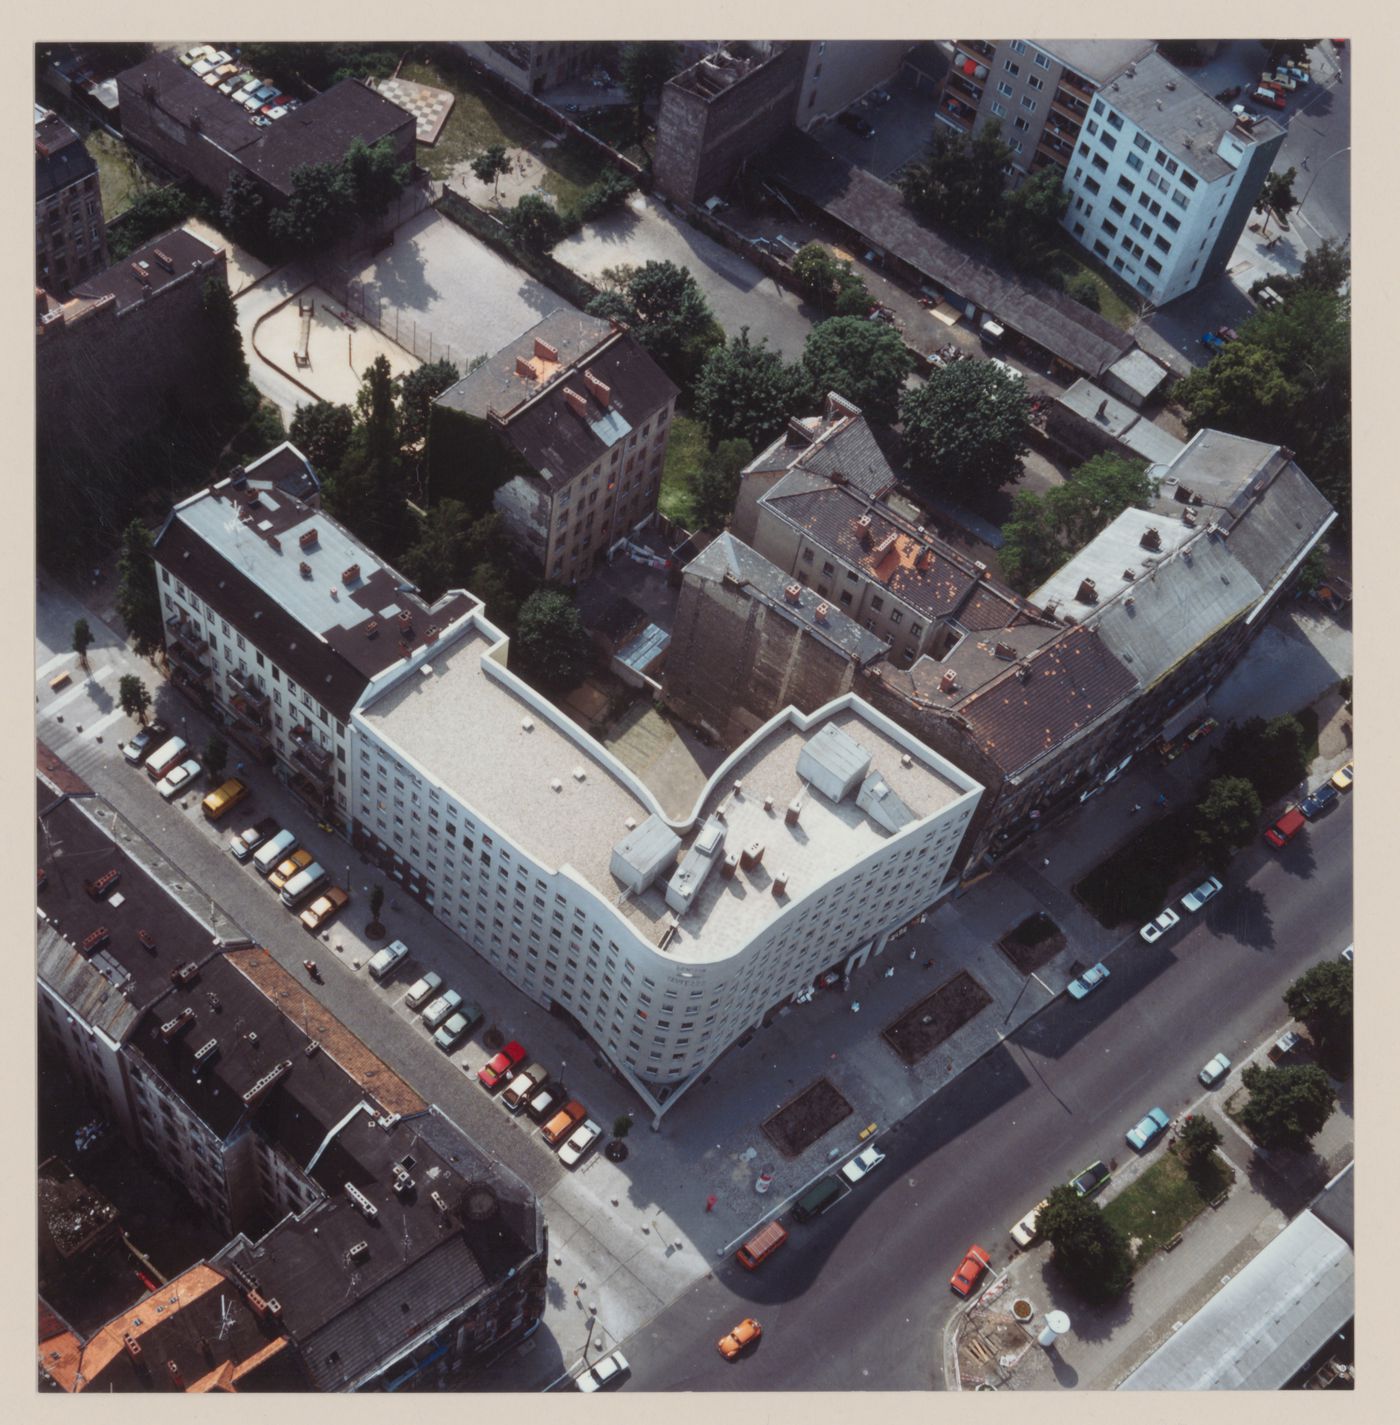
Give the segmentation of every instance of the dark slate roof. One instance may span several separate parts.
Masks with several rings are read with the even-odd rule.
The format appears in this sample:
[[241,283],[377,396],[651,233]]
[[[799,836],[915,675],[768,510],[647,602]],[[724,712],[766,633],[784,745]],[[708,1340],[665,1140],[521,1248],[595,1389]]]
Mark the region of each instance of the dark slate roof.
[[793,462],[803,469],[831,480],[844,481],[873,499],[881,498],[898,483],[898,475],[868,422],[863,418],[846,418],[832,434],[814,443]]
[[137,96],[147,96],[157,109],[184,129],[190,129],[192,121],[197,122],[201,133],[224,150],[236,156],[257,142],[263,130],[251,124],[249,115],[242,107],[205,84],[168,51],[160,51],[117,75],[118,94],[128,91]]
[[267,481],[273,488],[302,501],[309,501],[320,493],[320,482],[309,459],[289,441],[283,442],[245,467],[245,475],[256,483]]
[[1321,1191],[1311,1204],[1311,1212],[1354,1248],[1355,1214],[1355,1197],[1354,1164],[1349,1165]]
[[768,150],[761,162],[771,179],[820,207],[867,240],[924,273],[934,284],[949,287],[1079,370],[1095,377],[1134,346],[1133,340],[1114,325],[1041,281],[1015,272],[955,240],[919,225],[897,189],[828,151],[810,136],[791,129]]
[[[866,499],[846,485],[811,488],[811,478],[799,471],[785,477],[762,498],[765,506],[802,529],[815,543],[886,588],[895,596],[931,619],[957,617],[968,611],[981,629],[1009,624],[1026,606],[1011,592],[985,581],[985,571],[932,534],[919,534],[883,506]],[[868,514],[869,528],[863,533],[857,521]],[[892,538],[894,543],[880,553],[881,547]]]
[[[722,533],[684,569],[685,576],[716,583],[729,579],[748,596],[759,598],[769,608],[815,638],[849,657],[858,667],[867,665],[888,651],[885,643],[812,589],[795,584],[794,578],[729,533]],[[786,596],[789,586],[797,590],[795,602]],[[817,609],[826,606],[825,616],[818,618]]]
[[35,124],[36,172],[36,199],[42,200],[67,188],[96,172],[96,164],[78,135],[66,122],[51,113],[46,113],[44,118]]
[[[226,267],[223,251],[212,247],[182,227],[169,231],[134,251],[125,259],[87,278],[73,288],[73,298],[94,300],[115,294],[119,314],[203,266],[210,268],[208,275],[224,275]],[[146,280],[137,276],[138,268]]]
[[1074,628],[1028,657],[1019,667],[1030,670],[1024,681],[1009,667],[1005,675],[959,703],[956,710],[986,755],[1010,776],[1047,755],[1134,693],[1138,683],[1132,674],[1109,652],[1092,628]]

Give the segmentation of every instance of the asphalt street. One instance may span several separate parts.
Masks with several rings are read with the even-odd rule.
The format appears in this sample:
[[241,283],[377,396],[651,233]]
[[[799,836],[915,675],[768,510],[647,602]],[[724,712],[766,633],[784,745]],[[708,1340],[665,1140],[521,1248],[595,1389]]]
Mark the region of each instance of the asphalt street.
[[[1306,965],[1336,954],[1351,941],[1351,806],[1348,800],[1280,855],[1249,849],[1217,901],[1152,948],[1132,937],[1113,957],[1109,983],[1081,1004],[1062,998],[880,1141],[889,1158],[874,1174],[816,1223],[796,1225],[786,1246],[752,1275],[728,1261],[625,1343],[633,1390],[923,1390],[944,1388],[941,1338],[956,1301],[946,1283],[968,1245],[976,1241],[1004,1266],[1010,1228],[1045,1192],[1100,1157],[1113,1166],[1131,1156],[1124,1130],[1155,1104],[1173,1114],[1200,1096],[1196,1070],[1221,1049],[1237,1061],[1287,1019],[1281,991]],[[719,1335],[750,1314],[763,1324],[764,1338],[740,1361],[728,1364],[714,1348]]]

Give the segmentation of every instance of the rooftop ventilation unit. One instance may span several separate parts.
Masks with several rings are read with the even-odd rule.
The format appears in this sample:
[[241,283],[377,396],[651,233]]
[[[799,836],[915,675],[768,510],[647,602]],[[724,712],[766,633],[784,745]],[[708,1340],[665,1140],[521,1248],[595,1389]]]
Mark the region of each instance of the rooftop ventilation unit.
[[575,781],[581,783],[586,779],[586,769],[582,766],[575,766],[572,771],[572,775]]
[[312,576],[312,566],[304,560],[299,563],[299,571],[302,578],[309,580]]
[[528,733],[534,730],[535,724],[532,718],[527,715],[521,718],[521,726],[522,730]]
[[550,781],[551,788],[554,792],[558,793],[562,791],[562,783],[560,779],[555,778]]

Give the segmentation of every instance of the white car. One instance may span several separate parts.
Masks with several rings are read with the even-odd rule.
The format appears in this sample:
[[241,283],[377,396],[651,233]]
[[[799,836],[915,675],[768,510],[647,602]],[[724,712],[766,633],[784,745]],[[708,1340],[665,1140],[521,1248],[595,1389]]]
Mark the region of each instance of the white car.
[[570,1167],[576,1164],[602,1135],[602,1127],[589,1118],[576,1128],[559,1150],[558,1156],[561,1162]]
[[196,61],[192,66],[192,73],[197,77],[202,78],[222,65],[228,63],[231,57],[224,51],[215,51],[214,53]]
[[1222,1052],[1215,1055],[1199,1072],[1198,1077],[1201,1083],[1207,1087],[1212,1087],[1223,1079],[1228,1073],[1231,1067],[1231,1060]]
[[202,770],[197,760],[189,759],[177,766],[157,783],[156,789],[162,798],[168,801],[174,798],[182,788],[187,788]]
[[1048,1205],[1048,1198],[1040,1201],[1030,1212],[1011,1228],[1010,1235],[1013,1241],[1021,1248],[1028,1248],[1039,1236],[1037,1223],[1040,1211]]
[[405,996],[405,1003],[410,1010],[419,1010],[440,992],[443,984],[442,978],[437,972],[429,971],[412,985]]
[[1107,966],[1101,962],[1086,970],[1080,977],[1071,981],[1067,987],[1067,994],[1080,1001],[1097,988],[1109,977],[1110,973]]
[[409,955],[409,947],[399,939],[377,952],[368,963],[368,970],[373,979],[380,980]]
[[621,1380],[631,1369],[621,1351],[614,1351],[589,1366],[583,1363],[575,1378],[578,1390],[587,1393],[597,1392]]
[[855,1184],[885,1160],[885,1155],[872,1145],[865,1149],[842,1167],[841,1174],[848,1182]]
[[1195,912],[1222,889],[1222,883],[1217,877],[1211,876],[1203,883],[1185,894],[1182,899],[1182,903],[1188,912]]
[[1141,928],[1140,933],[1141,938],[1148,943],[1153,943],[1179,922],[1180,918],[1176,912],[1168,908],[1147,925]]

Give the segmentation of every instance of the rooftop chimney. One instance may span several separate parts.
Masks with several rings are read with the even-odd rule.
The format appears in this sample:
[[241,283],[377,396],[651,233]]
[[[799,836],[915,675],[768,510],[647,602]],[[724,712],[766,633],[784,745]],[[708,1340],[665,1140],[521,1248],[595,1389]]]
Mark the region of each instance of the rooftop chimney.
[[302,550],[308,550],[316,546],[318,542],[318,530],[314,527],[302,533],[299,538],[299,545]]
[[1013,661],[1016,656],[1016,651],[1011,645],[1001,642],[996,642],[994,651],[996,658],[1007,661]]
[[982,560],[974,561],[974,567],[977,572],[978,579],[985,579],[989,577],[989,573],[987,565]]
[[1096,420],[1102,422],[1106,422],[1107,418],[1107,398],[1105,397],[1100,403],[1095,416]]
[[785,587],[784,594],[788,603],[795,605],[800,605],[801,585],[796,582],[792,582]]
[[576,415],[585,420],[589,418],[589,407],[586,398],[581,394],[571,388],[566,388],[563,393],[567,404]]
[[534,338],[534,352],[535,356],[547,361],[557,363],[559,359],[558,349],[538,336]]
[[1094,605],[1098,600],[1095,583],[1093,579],[1086,577],[1081,582],[1076,594],[1076,598],[1079,602]]
[[361,576],[359,564],[353,564],[343,572],[341,577],[344,584],[348,586],[359,580]]
[[129,264],[130,269],[140,283],[145,287],[149,287],[151,281],[149,274],[138,261]]
[[1155,551],[1160,550],[1162,545],[1160,531],[1155,527],[1146,527],[1141,536],[1141,544],[1144,548]]
[[515,362],[515,375],[528,379],[533,380],[535,375],[533,366],[528,358],[524,356],[517,356]]
[[944,671],[940,680],[940,691],[946,694],[955,691],[957,687],[957,675],[954,669],[949,668]]
[[830,607],[828,603],[824,601],[816,606],[815,615],[818,622],[826,623],[830,612]]
[[157,263],[168,272],[174,273],[175,269],[175,265],[173,260],[163,249],[155,248],[152,254]]
[[299,565],[299,571],[302,577],[306,579],[310,579],[313,573],[311,565],[305,561],[301,561]]
[[584,372],[584,382],[587,389],[597,402],[605,408],[610,407],[611,397],[611,387],[589,371]]

